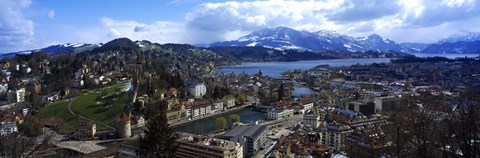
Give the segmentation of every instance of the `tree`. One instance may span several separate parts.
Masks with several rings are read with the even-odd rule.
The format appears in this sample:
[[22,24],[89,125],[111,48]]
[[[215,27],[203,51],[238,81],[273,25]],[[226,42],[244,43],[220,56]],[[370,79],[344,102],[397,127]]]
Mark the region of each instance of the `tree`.
[[246,101],[246,97],[245,94],[242,93],[240,94],[236,97],[236,101],[235,99],[237,105],[241,105]]
[[458,108],[450,113],[451,117],[449,117],[445,120],[447,125],[450,132],[447,136],[452,139],[453,143],[448,144],[452,146],[453,150],[457,149],[461,152],[463,157],[480,157],[480,146],[473,140],[479,140],[479,136],[478,131],[480,131],[480,105],[479,107],[480,99],[480,94],[470,94],[466,93],[464,100],[464,103],[459,105]]
[[281,83],[279,88],[278,90],[278,94],[277,98],[278,96],[277,100],[280,101],[282,100],[285,92],[284,93],[284,88],[285,88],[283,83]]
[[149,119],[147,123],[146,122],[146,127],[144,131],[145,135],[139,138],[140,144],[139,148],[138,156],[142,158],[148,158],[152,157],[159,158],[167,158],[174,157],[178,146],[176,142],[176,138],[174,134],[174,129],[168,125],[165,107],[161,107],[159,113],[155,116]]
[[240,116],[235,114],[231,114],[230,117],[230,119],[234,122],[240,122]]
[[220,130],[221,130],[225,129],[227,125],[227,121],[225,117],[217,117],[216,120],[217,129]]
[[24,123],[20,124],[18,133],[12,133],[8,135],[4,136],[0,136],[0,157],[10,157],[14,158],[19,157],[32,157],[37,151],[46,150],[51,142],[56,133],[49,131],[43,132],[42,128],[43,124],[36,119],[32,117],[27,117]]

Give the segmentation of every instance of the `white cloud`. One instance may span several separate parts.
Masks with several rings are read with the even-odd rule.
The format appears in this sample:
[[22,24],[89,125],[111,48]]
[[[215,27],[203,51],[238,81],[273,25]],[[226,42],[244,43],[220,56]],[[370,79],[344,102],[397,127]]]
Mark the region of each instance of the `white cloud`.
[[[177,22],[159,20],[151,23],[145,23],[132,20],[118,20],[106,17],[99,20],[99,25],[86,28],[74,28],[65,32],[73,40],[68,42],[84,42],[91,43],[106,42],[114,38],[127,37],[133,40],[147,40],[160,43],[186,43],[197,44],[236,39],[253,31],[280,26],[286,26],[301,30],[315,31],[320,30],[331,30],[355,36],[365,36],[375,33],[398,42],[433,42],[461,30],[474,31],[480,31],[480,4],[474,0],[401,0],[396,2],[380,0],[332,0],[318,1],[267,0],[263,1],[234,1],[215,3],[205,3],[197,6],[185,14],[185,18]],[[1,17],[0,22],[0,43],[18,43],[31,44],[34,39],[34,26],[32,21],[24,18],[20,12],[31,4],[28,0],[22,0],[23,4],[19,5],[10,5],[6,2],[13,4],[12,0],[0,0]],[[201,2],[194,0],[173,0],[170,4]],[[16,8],[11,11],[14,16],[8,15],[10,6]],[[4,32],[9,32],[8,36],[3,36]],[[7,28],[14,31],[3,31]],[[0,44],[3,49],[5,44]],[[19,34],[14,36],[13,32]]]
[[124,21],[116,20],[109,18],[102,18],[100,19],[102,26],[99,31],[106,31],[105,36],[110,39],[122,37],[127,37],[133,40],[149,40],[154,42],[163,43],[170,43],[168,42],[180,43],[184,42],[184,36],[185,29],[184,25],[179,23],[167,21],[158,21],[150,24],[142,23],[135,21]]
[[30,6],[31,2],[30,0],[0,0],[0,52],[6,52],[14,50],[20,50],[29,47],[29,45],[34,44],[33,41],[35,41],[34,36],[34,25],[33,21],[25,18],[21,12],[29,6]]
[[345,8],[345,0],[310,1],[289,1],[272,0],[268,1],[238,2],[233,1],[220,3],[206,3],[201,5],[186,15],[186,24],[191,33],[199,37],[193,42],[201,43],[212,42],[222,40],[229,40],[237,38],[242,35],[232,36],[232,32],[249,32],[264,28],[280,26],[285,26],[302,29],[309,28],[327,28],[324,26],[333,27],[329,29],[341,29],[336,25],[328,21],[325,15],[337,12]]
[[47,16],[51,19],[54,19],[55,13],[53,10],[50,10],[47,15],[49,15]]
[[[303,30],[315,31],[321,29],[333,30],[341,33],[345,33],[360,36],[366,36],[372,33],[378,33],[388,38],[399,41],[426,42],[437,40],[439,34],[426,35],[421,38],[415,38],[411,36],[404,36],[410,32],[428,31],[425,30],[440,28],[447,30],[446,32],[458,31],[456,24],[480,17],[480,10],[478,2],[474,0],[446,0],[442,1],[432,0],[403,0],[396,2],[380,0],[336,0],[314,1],[265,0],[267,1],[250,1],[238,2],[234,1],[218,3],[207,3],[203,4],[186,14],[186,25],[190,33],[197,36],[193,43],[203,43],[224,40],[236,39],[244,33],[248,33],[259,29],[280,26],[285,26]],[[476,30],[476,25],[466,25],[466,30]]]

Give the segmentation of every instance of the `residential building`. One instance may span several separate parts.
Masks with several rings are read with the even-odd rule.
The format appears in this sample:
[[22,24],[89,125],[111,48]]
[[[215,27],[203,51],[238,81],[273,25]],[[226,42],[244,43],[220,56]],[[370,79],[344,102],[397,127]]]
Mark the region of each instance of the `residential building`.
[[91,139],[95,137],[96,129],[96,125],[94,122],[90,121],[82,121],[76,125],[75,128],[75,132],[74,136],[78,139],[82,140],[86,140]]
[[386,96],[382,97],[375,97],[374,101],[377,112],[379,112],[386,111],[384,112],[390,111],[394,111],[397,107],[397,98],[394,96]]
[[8,101],[12,103],[21,102],[25,101],[25,88],[18,88],[20,89],[13,90],[9,90],[7,94]]
[[0,85],[0,96],[5,96],[7,94],[8,90],[8,83],[6,82],[1,82]]
[[223,99],[224,107],[229,108],[234,107],[235,105],[235,99],[234,97],[230,95],[231,96],[225,96]]
[[18,128],[16,124],[11,122],[1,122],[0,136],[3,136],[8,135],[14,132],[18,132]]
[[206,93],[207,89],[204,83],[197,83],[195,84],[194,84],[188,87],[189,91],[192,96],[196,98],[200,98],[204,96]]
[[353,132],[353,131],[348,125],[344,125],[334,122],[333,122],[329,124],[321,131],[322,144],[326,144],[328,146],[336,148],[338,150],[344,150],[345,148],[345,137],[349,134]]
[[307,112],[313,108],[313,102],[311,97],[302,97],[304,98],[299,99],[300,104],[304,107],[302,111],[303,111],[303,113]]
[[195,101],[193,102],[192,102],[187,110],[187,117],[189,118],[193,118],[202,117],[211,113],[211,105],[209,102],[205,101]]
[[345,142],[346,146],[345,150],[348,156],[355,157],[380,157],[385,156],[387,151],[391,146],[391,142],[389,142],[381,128],[375,127],[377,128],[368,128],[357,131],[346,137]]
[[337,108],[331,112],[331,119],[334,121],[341,123],[347,123],[364,117],[361,113],[354,111]]
[[273,108],[269,110],[268,109],[267,116],[268,114],[268,119],[275,120],[285,118],[293,115],[294,111],[293,109],[281,108]]
[[240,143],[243,147],[244,157],[251,157],[265,145],[265,139],[266,141],[265,135],[267,128],[267,126],[261,125],[254,125],[252,126],[237,126],[227,132],[220,137],[223,139],[228,140]]
[[322,121],[319,115],[317,115],[312,112],[309,113],[304,115],[303,120],[304,125],[313,129],[315,129],[319,128]]
[[195,158],[199,157],[212,158],[243,158],[243,149],[240,143],[231,141],[214,138],[186,133],[179,133],[176,141],[179,145],[174,157],[183,158]]
[[353,101],[348,103],[345,108],[349,110],[350,110],[354,111],[359,112],[366,116],[369,116],[376,113],[377,109],[376,110],[376,106],[374,102],[358,101]]

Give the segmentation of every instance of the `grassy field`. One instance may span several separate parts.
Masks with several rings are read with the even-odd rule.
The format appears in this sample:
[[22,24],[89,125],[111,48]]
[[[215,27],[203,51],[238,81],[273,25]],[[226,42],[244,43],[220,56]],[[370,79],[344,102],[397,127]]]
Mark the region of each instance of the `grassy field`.
[[[116,120],[119,116],[127,99],[127,93],[116,93],[121,91],[128,86],[128,82],[119,84],[100,89],[94,90],[84,94],[77,97],[72,104],[72,110],[77,114],[96,121],[113,126],[114,126]],[[37,116],[38,118],[47,120],[50,119],[62,119],[66,122],[60,126],[60,130],[73,131],[75,126],[81,119],[70,114],[68,110],[68,100],[61,100],[56,102],[52,103],[41,109]],[[98,124],[97,125],[97,130],[109,129],[108,127]],[[104,88],[107,93],[106,98],[100,98],[100,97]],[[108,105],[106,103],[109,98],[112,104]]]
[[[97,100],[101,94],[101,90],[94,91],[80,96],[74,101],[71,108],[75,113],[90,119],[112,126],[114,126],[117,118],[119,118],[121,112],[127,99],[127,93],[122,93],[116,94],[129,84],[119,84],[109,87],[105,88],[108,97],[103,99]],[[97,130],[109,129],[107,127],[97,124]],[[108,105],[106,99],[112,99],[112,104]]]
[[74,130],[74,125],[78,123],[80,119],[73,115],[68,111],[68,107],[69,101],[65,99],[66,100],[60,100],[53,103],[51,103],[46,106],[42,108],[36,116],[39,119],[48,121],[49,120],[62,120],[65,122],[59,126],[60,130],[65,132]]

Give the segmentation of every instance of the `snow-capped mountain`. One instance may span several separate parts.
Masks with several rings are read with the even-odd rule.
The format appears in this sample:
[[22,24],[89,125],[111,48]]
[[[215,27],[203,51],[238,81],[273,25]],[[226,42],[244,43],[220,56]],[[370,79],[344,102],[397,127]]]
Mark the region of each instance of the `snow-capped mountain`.
[[40,50],[47,52],[51,54],[72,53],[80,50],[91,49],[100,46],[96,44],[75,43],[68,43],[66,44],[62,44],[50,46],[42,49]]
[[60,54],[65,53],[71,53],[82,52],[87,50],[91,50],[95,48],[99,47],[103,44],[95,44],[77,43],[65,43],[67,44],[62,44],[49,46],[44,48],[34,50],[30,50],[15,52],[0,54],[0,58],[7,57],[11,57],[16,55],[17,54],[26,54],[37,51],[44,51],[52,55]]
[[431,54],[441,53],[446,54],[480,54],[480,41],[467,42],[463,41],[462,41],[451,43],[449,42],[441,44],[433,44],[423,50],[422,53]]
[[421,52],[423,53],[428,53],[432,54],[437,53],[458,54],[480,54],[480,33],[470,32],[464,32],[462,33],[456,34],[442,40],[441,40],[434,44],[430,45]]
[[431,45],[431,43],[400,43],[400,45],[407,48],[412,49],[419,52],[423,51],[424,49]]
[[480,41],[480,33],[476,32],[463,32],[461,33],[455,34],[439,41],[438,40],[437,44],[451,43],[460,42],[467,42]]
[[414,52],[417,51],[402,46],[391,40],[383,38],[377,34],[373,34],[367,37],[357,37],[357,38],[331,31],[323,30],[314,32],[300,31],[286,27],[278,27],[274,28],[265,29],[253,32],[236,40],[231,41],[219,42],[211,44],[210,47],[235,46],[259,46],[278,49],[300,49],[320,51],[327,50],[331,50],[344,52],[367,51],[371,50],[378,51]]

